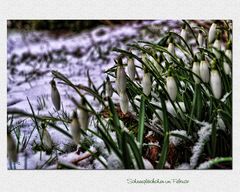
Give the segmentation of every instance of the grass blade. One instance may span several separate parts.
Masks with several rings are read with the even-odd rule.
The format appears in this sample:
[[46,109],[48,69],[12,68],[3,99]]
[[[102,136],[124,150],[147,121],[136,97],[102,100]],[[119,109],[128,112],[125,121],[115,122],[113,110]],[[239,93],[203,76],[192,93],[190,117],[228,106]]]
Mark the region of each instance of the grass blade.
[[145,168],[144,165],[141,154],[141,152],[137,146],[137,145],[134,140],[130,135],[126,134],[126,139],[128,144],[129,142],[129,146],[130,146],[136,161],[137,165],[139,169],[143,169]]
[[168,151],[169,143],[169,125],[168,121],[166,105],[165,101],[160,93],[161,102],[162,106],[163,118],[164,137],[164,141],[159,162],[157,166],[158,169],[163,169],[166,161]]
[[145,97],[143,96],[141,97],[140,112],[139,117],[138,132],[138,140],[140,148],[140,152],[142,153],[143,136],[144,134],[144,128],[145,112]]

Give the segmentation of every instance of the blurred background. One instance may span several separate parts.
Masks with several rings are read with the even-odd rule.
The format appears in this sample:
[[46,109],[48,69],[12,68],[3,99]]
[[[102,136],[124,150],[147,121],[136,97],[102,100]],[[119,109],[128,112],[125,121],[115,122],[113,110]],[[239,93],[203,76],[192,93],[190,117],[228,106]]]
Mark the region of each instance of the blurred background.
[[142,21],[130,20],[8,20],[8,29],[17,30],[45,30],[60,31],[64,32],[65,31],[80,32],[84,30],[88,30],[96,27],[100,25],[111,26],[122,24],[137,22],[141,22]]

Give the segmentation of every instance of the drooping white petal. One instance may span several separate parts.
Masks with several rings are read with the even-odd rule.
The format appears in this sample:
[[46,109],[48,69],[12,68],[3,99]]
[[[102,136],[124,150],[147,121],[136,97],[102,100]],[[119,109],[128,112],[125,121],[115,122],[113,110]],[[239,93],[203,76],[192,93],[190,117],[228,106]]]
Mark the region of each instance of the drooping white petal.
[[61,100],[59,92],[56,86],[56,84],[54,80],[53,80],[50,82],[51,86],[51,98],[54,106],[57,111],[59,111],[61,106]]
[[223,65],[225,74],[228,75],[230,75],[231,74],[231,70],[230,65],[226,62],[224,62]]
[[170,42],[168,46],[168,52],[170,52],[174,57],[175,53],[175,48],[174,44]]
[[177,89],[177,85],[175,80],[172,76],[168,76],[170,77],[167,77],[167,81],[166,86],[167,91],[172,101],[175,101],[177,94],[178,90]]
[[208,38],[208,42],[211,43],[213,42],[216,36],[216,31],[217,25],[214,23],[213,23],[210,28],[209,31]]
[[128,109],[128,100],[129,102],[127,94],[124,92],[120,92],[120,106],[121,110],[125,115],[127,113]]
[[210,85],[212,89],[213,94],[216,99],[220,99],[222,94],[222,89],[221,78],[217,70],[212,70],[211,73],[210,81]]
[[200,76],[200,66],[199,62],[195,62],[193,63],[192,72],[197,75],[193,75],[193,76],[195,83],[200,83],[200,80],[197,76],[201,77]]
[[79,143],[81,130],[79,129],[81,129],[79,121],[77,115],[76,111],[74,111],[71,124],[70,127],[70,129],[73,140],[77,146]]
[[79,109],[79,121],[81,128],[81,129],[86,130],[88,127],[89,120],[89,116],[86,103],[86,99],[82,99],[81,102],[81,106],[83,107]]
[[[213,46],[214,48],[213,49],[213,53],[217,56],[215,57],[220,58],[220,54],[221,53],[217,52],[221,50],[221,44],[220,40],[216,39],[214,42]],[[215,48],[217,49],[214,49]]]
[[83,109],[80,109],[79,117],[79,121],[82,129],[86,130],[88,127],[89,116],[87,111]]
[[112,85],[109,79],[110,78],[107,78],[106,85],[105,89],[106,87],[106,94],[105,92],[106,96],[107,97],[112,97],[113,93],[113,90]]
[[210,76],[209,72],[210,74],[209,69],[209,63],[206,61],[204,60],[200,62],[200,76],[203,82],[208,83],[209,81]]
[[134,80],[136,71],[136,66],[135,68],[134,60],[131,58],[128,59],[128,64],[127,68],[129,77],[131,80]]
[[203,47],[203,42],[204,44],[203,39],[203,34],[200,32],[198,35],[198,39],[197,37],[200,48],[201,47]]
[[53,145],[51,137],[49,133],[45,127],[43,130],[42,128],[42,143],[45,149],[49,150],[52,149]]
[[125,92],[126,88],[126,74],[124,69],[123,66],[118,66],[117,72],[117,76],[116,80],[118,93],[120,94],[120,92]]
[[151,92],[152,83],[151,80],[150,73],[144,73],[143,80],[142,81],[143,93],[148,96]]
[[228,49],[225,51],[225,55],[230,59],[231,62],[232,60],[232,51]]
[[182,29],[181,32],[180,36],[186,41],[187,41],[187,33],[186,29]]

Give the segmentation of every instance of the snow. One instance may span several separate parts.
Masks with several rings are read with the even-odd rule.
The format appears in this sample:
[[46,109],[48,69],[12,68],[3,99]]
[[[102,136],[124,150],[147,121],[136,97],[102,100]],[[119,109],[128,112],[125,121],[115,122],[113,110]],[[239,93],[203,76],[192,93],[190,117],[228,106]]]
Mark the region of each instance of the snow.
[[122,169],[124,168],[120,160],[116,155],[115,153],[111,153],[107,159],[108,167],[108,169]]
[[[97,159],[96,158],[93,162],[93,166],[94,168],[99,170],[100,169],[105,169],[105,168],[101,162]],[[106,159],[102,156],[100,156],[99,159],[105,163],[106,165],[107,163]]]
[[218,162],[219,161],[220,162],[224,160],[224,158],[218,157],[214,158],[216,159],[212,159],[204,162],[200,164],[197,168],[198,169],[210,169],[214,163]]
[[170,131],[170,133],[169,142],[175,146],[177,146],[182,143],[183,139],[179,137],[171,135],[172,134],[176,134],[181,135],[190,139],[191,139],[191,136],[187,135],[187,132],[184,130],[172,130],[174,131]]
[[151,170],[149,169],[154,169],[152,164],[146,159],[143,158],[143,161],[145,169]]
[[227,101],[226,100],[229,96],[230,94],[231,96],[232,92],[227,92],[223,97],[221,100],[223,102]]
[[211,167],[212,161],[210,160],[211,161],[207,161],[199,165],[200,166],[196,168],[198,169],[209,169]]
[[176,167],[176,169],[181,170],[186,170],[191,169],[190,165],[187,163],[184,163],[180,164],[180,165]]
[[200,122],[195,120],[195,122],[202,126],[198,132],[198,140],[193,147],[192,151],[192,155],[190,159],[190,164],[191,168],[193,168],[197,165],[198,161],[199,158],[206,142],[208,141],[212,131],[212,124],[210,124],[207,122]]

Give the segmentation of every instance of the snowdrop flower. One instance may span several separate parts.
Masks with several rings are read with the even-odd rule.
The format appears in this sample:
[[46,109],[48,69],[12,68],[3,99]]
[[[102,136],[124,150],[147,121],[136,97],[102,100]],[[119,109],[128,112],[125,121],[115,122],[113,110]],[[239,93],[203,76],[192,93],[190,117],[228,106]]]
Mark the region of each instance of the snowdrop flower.
[[208,38],[208,42],[211,43],[214,41],[216,34],[216,30],[217,26],[216,23],[212,23],[212,24],[209,30]]
[[56,110],[59,111],[60,109],[61,104],[61,100],[59,92],[56,86],[56,81],[55,83],[54,78],[51,82],[50,80],[51,88],[51,95],[52,101]]
[[108,76],[107,75],[106,82],[106,88],[105,86],[106,90],[105,89],[106,93],[105,92],[106,96],[107,97],[112,97],[113,93],[113,90],[112,85]]
[[145,72],[147,73],[144,73],[143,80],[142,81],[143,93],[148,96],[149,96],[150,92],[151,94],[151,89],[152,85],[150,73],[149,72]]
[[46,126],[43,122],[42,124],[42,129],[40,134],[41,134],[42,143],[44,148],[47,150],[51,150],[53,146],[52,140],[50,135],[46,128]]
[[184,24],[181,31],[180,35],[186,42],[187,40],[187,34],[186,25]]
[[200,76],[203,82],[208,83],[209,81],[209,75],[210,77],[209,72],[209,64],[207,60],[202,60],[200,63]]
[[230,59],[228,60],[232,61],[232,51],[229,49],[228,48],[225,52],[225,55]]
[[178,91],[177,86],[175,79],[171,76],[169,76],[167,77],[166,88],[168,93],[172,101],[175,101],[177,94]]
[[136,71],[136,69],[133,58],[129,58],[128,61],[127,69],[128,71],[129,78],[132,80],[134,80]]
[[[226,62],[226,60],[224,60],[223,65],[224,71],[226,75],[231,75],[231,69],[229,63]],[[232,54],[231,50],[227,49],[225,52],[225,54],[232,62]]]
[[[232,55],[231,46],[231,42],[228,42],[227,45],[225,53],[226,57],[228,57],[228,58],[232,63]],[[224,61],[223,65],[224,71],[226,75],[231,75],[231,69],[229,64],[226,60],[225,58]]]
[[174,57],[175,53],[175,47],[173,43],[171,41],[168,46],[168,52],[172,54]]
[[127,113],[128,109],[128,100],[129,102],[127,94],[124,92],[120,92],[120,106],[121,110],[125,115]]
[[226,75],[231,75],[231,69],[229,65],[225,60],[223,64],[224,72]]
[[118,93],[120,94],[120,92],[125,92],[126,88],[126,74],[124,68],[122,64],[122,63],[121,59],[118,67],[117,70],[117,76],[116,80],[117,88]]
[[228,41],[227,44],[225,54],[229,59],[231,62],[232,60],[232,53],[231,48],[232,50],[232,45],[231,41]]
[[[79,118],[79,122],[81,126],[82,129],[86,130],[88,127],[89,115],[87,109],[84,109],[80,108]],[[86,101],[84,97],[81,102],[82,107],[83,107],[87,108],[86,103]]]
[[202,31],[200,29],[199,31],[197,39],[199,44],[199,47],[203,47],[204,42],[203,35]]
[[210,85],[212,89],[213,94],[216,99],[220,99],[222,94],[222,89],[221,78],[218,71],[215,69],[214,68],[211,72],[210,81]]
[[201,77],[200,76],[200,65],[198,61],[197,60],[193,62],[192,72],[196,75],[193,75],[193,76],[195,83],[198,83],[196,84],[200,83],[200,80],[197,76]]
[[[220,53],[219,52],[221,49],[221,43],[219,38],[218,38],[214,41],[213,48],[214,46],[213,51],[214,55],[219,59],[220,57]],[[214,49],[215,48],[217,49]]]
[[79,144],[81,129],[77,114],[77,112],[75,111],[73,112],[72,121],[70,127],[70,129],[73,140],[77,146]]
[[18,156],[17,153],[17,149],[16,144],[14,139],[10,133],[8,133],[7,136],[7,153],[9,160],[13,162],[17,162],[18,157],[16,156]]

